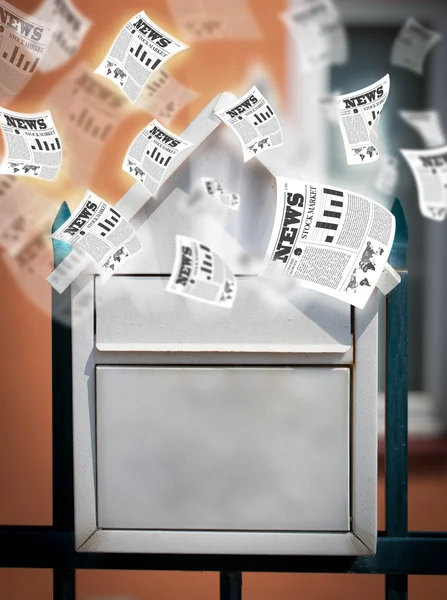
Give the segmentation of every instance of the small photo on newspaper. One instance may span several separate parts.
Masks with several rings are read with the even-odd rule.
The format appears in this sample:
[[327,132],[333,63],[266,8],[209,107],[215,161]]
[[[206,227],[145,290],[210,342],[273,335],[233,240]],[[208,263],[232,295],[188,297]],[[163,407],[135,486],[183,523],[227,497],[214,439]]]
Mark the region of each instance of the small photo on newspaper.
[[206,245],[195,239],[186,236],[176,235],[176,254],[172,273],[166,288],[166,291],[225,308],[231,308],[234,302],[237,290],[236,279],[222,259]]
[[447,146],[435,149],[409,150],[401,149],[402,154],[406,160],[412,172],[416,182],[419,206],[421,214],[425,217],[437,221],[443,221],[447,213]]
[[261,33],[255,19],[252,11],[246,0],[229,0],[213,2],[201,0],[167,0],[171,14],[182,36],[188,43],[226,39],[256,39],[261,37]]
[[390,84],[389,74],[367,87],[350,93],[338,96],[338,119],[343,139],[348,165],[366,164],[378,160],[379,156],[378,143],[378,130],[381,113],[388,96]]
[[438,112],[433,110],[413,111],[402,110],[398,112],[401,118],[418,132],[426,146],[430,148],[442,146],[446,144],[445,138],[439,114]]
[[51,43],[54,26],[36,16],[30,16],[3,0],[0,1],[0,9],[1,22],[0,31],[0,104],[5,105],[19,93],[37,71]]
[[104,281],[117,272],[121,265],[142,250],[142,244],[135,230],[125,218],[116,209],[94,193],[88,190],[80,204],[70,217],[51,237],[69,243],[90,255],[103,274]]
[[139,182],[153,195],[158,191],[168,167],[174,157],[194,144],[166,129],[155,118],[147,127],[138,134],[131,144],[125,156],[122,168]]
[[244,163],[265,151],[283,145],[283,136],[280,123],[274,111],[257,87],[253,86],[247,93],[226,109],[215,113],[231,129],[235,132],[242,146],[244,159]]
[[389,211],[375,201],[350,191],[286,178],[277,177],[277,206],[273,228],[261,275],[274,278],[287,277],[296,279],[305,286],[339,299],[362,309],[368,301],[384,269],[393,243],[395,231],[395,218]]
[[299,44],[299,58],[304,72],[326,67],[332,64],[342,64],[347,61],[348,47],[346,31],[332,0],[310,0],[302,2],[296,7],[281,15],[283,21],[290,32]]
[[75,55],[82,44],[91,26],[92,22],[84,15],[78,9],[71,0],[44,0],[33,15],[44,21],[55,24],[51,42],[47,52],[39,64],[39,70],[44,73],[50,72],[59,68],[67,62]]
[[95,71],[95,73],[102,75],[111,81],[124,92],[131,102],[135,103],[151,75],[165,64],[170,58],[189,47],[165,31],[148,18],[146,12],[142,11],[129,20],[119,33],[104,59]]
[[429,29],[424,27],[410,16],[402,27],[397,36],[392,47],[390,61],[392,65],[408,69],[419,75],[423,73],[425,59],[432,47],[441,40],[442,35]]
[[37,113],[16,113],[0,107],[0,123],[6,146],[5,154],[0,169],[0,173],[31,177],[51,180],[55,179],[61,167],[63,154],[61,141],[50,111],[45,111]]
[[398,165],[399,163],[397,159],[388,155],[384,155],[379,164],[379,171],[375,185],[376,189],[386,196],[391,196],[394,192],[398,178]]
[[241,198],[240,194],[228,192],[224,190],[222,184],[217,180],[211,178],[203,177],[201,179],[202,190],[208,197],[218,201],[224,206],[236,211],[239,210]]
[[140,95],[136,103],[137,107],[147,111],[156,118],[159,122],[168,127],[182,109],[200,95],[198,93],[179,82],[166,71],[162,69],[152,76]]

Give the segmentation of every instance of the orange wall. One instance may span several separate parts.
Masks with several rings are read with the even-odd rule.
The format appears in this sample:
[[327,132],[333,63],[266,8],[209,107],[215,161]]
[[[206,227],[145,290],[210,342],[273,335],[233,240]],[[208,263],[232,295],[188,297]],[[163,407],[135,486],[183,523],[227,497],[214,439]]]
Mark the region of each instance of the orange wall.
[[[38,310],[20,291],[5,265],[0,260],[0,278],[2,305],[0,313],[0,522],[4,524],[51,525],[51,347],[49,316]],[[264,36],[260,41],[223,42],[199,44],[170,61],[169,69],[175,77],[200,93],[199,98],[180,114],[173,127],[179,133],[218,92],[228,89],[241,92],[245,74],[252,61],[263,62],[279,89],[284,89],[285,68],[283,27],[276,15],[285,7],[285,0],[251,0]],[[218,574],[214,573],[124,572],[78,572],[78,600],[87,600],[88,596],[119,595],[139,600],[159,599],[218,600]],[[244,578],[244,600],[339,599],[361,598],[365,600],[383,598],[383,576],[246,574]],[[177,33],[163,0],[144,0],[130,4],[121,0],[76,0],[76,5],[95,23],[76,60],[85,59],[95,68],[120,26],[132,15],[143,9],[158,23],[173,33]],[[447,512],[444,507],[447,491],[447,464],[441,462],[434,468],[413,471],[410,480],[410,523],[413,529],[447,529]],[[136,110],[122,125],[108,144],[91,187],[96,192],[114,204],[134,182],[121,171],[121,158],[131,139],[149,120],[145,113]],[[52,596],[51,571],[0,569],[0,598],[11,600],[49,600]],[[48,91],[71,66],[47,75],[37,75],[10,107],[22,111],[33,111]],[[410,582],[410,598],[447,598],[447,578],[414,578]],[[60,178],[53,184],[36,184],[60,201],[73,193],[82,195],[83,190],[77,190],[65,179]],[[16,0],[16,6],[30,13],[39,4],[35,0]],[[383,526],[383,506],[381,506],[381,521]]]

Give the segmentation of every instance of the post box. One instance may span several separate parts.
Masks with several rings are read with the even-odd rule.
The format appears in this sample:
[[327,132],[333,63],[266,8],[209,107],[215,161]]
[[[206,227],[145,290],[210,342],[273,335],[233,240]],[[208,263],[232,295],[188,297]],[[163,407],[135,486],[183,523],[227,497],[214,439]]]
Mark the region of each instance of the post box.
[[[241,260],[242,250],[261,257],[267,248],[276,202],[275,179],[266,161],[254,159],[242,167],[239,144],[209,112],[198,117],[183,135],[197,144],[176,168],[158,193],[133,218],[145,248],[104,285],[93,272],[86,271],[72,283],[75,498],[76,549],[81,552],[182,553],[195,554],[365,555],[376,552],[377,404],[377,291],[362,311],[319,293],[299,289],[287,295],[267,296],[253,264]],[[200,303],[164,292],[174,262],[175,234],[188,235],[209,244],[216,252],[225,247],[229,266],[237,276],[238,294],[231,310]],[[241,209],[211,217],[188,209],[187,197],[194,183],[200,176],[221,179],[229,190],[242,194]],[[144,193],[142,186],[133,187],[128,197]]]

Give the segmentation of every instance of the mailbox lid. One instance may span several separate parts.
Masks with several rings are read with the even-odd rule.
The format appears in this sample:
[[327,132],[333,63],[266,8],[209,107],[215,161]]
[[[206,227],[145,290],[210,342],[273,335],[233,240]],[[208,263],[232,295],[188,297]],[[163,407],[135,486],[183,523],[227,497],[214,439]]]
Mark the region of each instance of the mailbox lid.
[[98,366],[96,370],[97,398],[97,526],[104,529],[242,530],[258,531],[349,531],[349,436],[349,369],[322,367],[274,368],[195,368]]
[[179,296],[164,291],[169,277],[115,276],[105,284],[97,281],[95,293],[96,301],[96,347],[102,351],[211,351],[226,352],[230,351],[255,352],[346,353],[351,347],[352,341],[351,326],[351,307],[345,303],[316,292],[300,288],[286,298],[271,290],[267,292],[266,283],[257,278],[243,277],[237,279],[238,290],[235,302],[231,309],[218,307]]

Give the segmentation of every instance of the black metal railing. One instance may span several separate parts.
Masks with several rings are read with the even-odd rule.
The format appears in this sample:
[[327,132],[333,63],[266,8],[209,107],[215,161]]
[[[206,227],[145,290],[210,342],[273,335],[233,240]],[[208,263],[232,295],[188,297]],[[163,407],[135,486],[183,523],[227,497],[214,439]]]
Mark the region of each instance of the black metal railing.
[[[405,219],[400,202],[396,200],[393,207],[397,225],[395,242],[389,261],[403,280],[386,298],[386,530],[378,535],[377,552],[375,556],[350,557],[319,556],[157,555],[110,553],[79,553],[75,552],[74,527],[72,397],[71,384],[71,329],[53,320],[53,526],[0,526],[0,567],[33,568],[53,568],[54,600],[75,600],[75,574],[78,569],[219,571],[220,575],[220,595],[222,600],[242,600],[242,572],[289,572],[386,574],[386,600],[406,600],[408,574],[447,575],[447,533],[430,533],[408,532],[407,511],[408,468],[407,401],[407,342],[408,294],[406,262],[407,232]],[[69,299],[53,292],[53,308]]]

